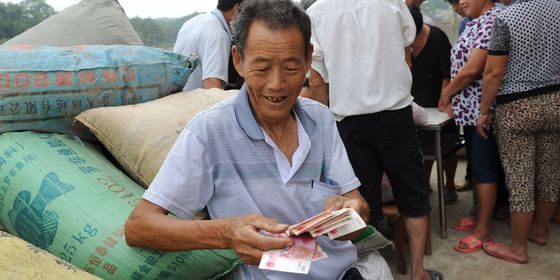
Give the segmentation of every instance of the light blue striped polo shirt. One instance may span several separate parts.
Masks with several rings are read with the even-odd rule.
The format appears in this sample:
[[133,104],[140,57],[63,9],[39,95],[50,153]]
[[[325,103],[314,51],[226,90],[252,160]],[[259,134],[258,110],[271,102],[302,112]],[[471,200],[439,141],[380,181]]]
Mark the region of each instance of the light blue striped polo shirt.
[[208,78],[217,78],[227,83],[228,79],[228,75],[229,57],[231,48],[232,36],[231,31],[221,11],[216,9],[211,12],[199,15],[185,22],[178,33],[176,42],[173,51],[180,54],[187,55],[194,55],[200,58],[200,63],[191,74],[183,90],[187,91],[202,87],[202,81]]
[[[322,211],[326,198],[345,193],[357,188],[360,184],[352,169],[332,116],[327,107],[306,98],[299,98],[293,109],[309,138],[311,145],[299,169],[284,183],[280,175],[273,147],[266,143],[264,133],[253,116],[245,86],[238,95],[222,102],[193,118],[180,135],[156,177],[144,195],[145,199],[162,207],[181,218],[191,219],[195,213],[207,205],[211,219],[258,213],[286,224],[296,224]],[[323,236],[318,238],[319,243],[329,257],[312,263],[309,275],[290,274],[259,269],[255,266],[241,266],[231,277],[237,279],[336,279],[357,260],[355,247],[348,241],[335,241]]]

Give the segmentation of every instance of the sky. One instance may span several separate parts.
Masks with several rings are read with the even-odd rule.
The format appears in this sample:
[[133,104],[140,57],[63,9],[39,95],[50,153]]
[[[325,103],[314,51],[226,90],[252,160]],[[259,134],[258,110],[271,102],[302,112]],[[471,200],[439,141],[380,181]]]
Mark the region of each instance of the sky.
[[[207,12],[213,10],[217,4],[217,0],[146,0],[118,0],[129,18],[137,16],[144,18],[150,17],[153,18],[157,18],[166,17],[173,18],[185,16],[197,11],[200,12]],[[46,0],[47,4],[53,7],[56,11],[60,11],[71,5],[78,3],[80,0]],[[5,2],[17,3],[22,1],[20,0],[0,0],[0,2]]]

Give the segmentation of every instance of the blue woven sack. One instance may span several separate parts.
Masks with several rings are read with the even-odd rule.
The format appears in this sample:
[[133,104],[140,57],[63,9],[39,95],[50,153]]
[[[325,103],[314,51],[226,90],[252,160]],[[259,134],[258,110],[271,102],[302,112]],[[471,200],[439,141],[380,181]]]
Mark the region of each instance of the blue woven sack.
[[185,85],[190,74],[197,64],[197,58],[184,56],[160,49],[141,46],[112,45],[108,46],[42,47],[25,45],[0,47],[0,132],[30,130],[71,134],[73,117],[88,109],[100,107],[117,106],[141,103],[150,101],[180,91]]

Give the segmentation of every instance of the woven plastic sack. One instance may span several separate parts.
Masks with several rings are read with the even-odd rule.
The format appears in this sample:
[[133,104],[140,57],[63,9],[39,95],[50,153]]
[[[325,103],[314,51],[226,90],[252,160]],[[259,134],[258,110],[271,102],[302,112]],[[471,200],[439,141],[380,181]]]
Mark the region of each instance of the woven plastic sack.
[[45,251],[34,246],[28,243],[23,240],[4,232],[0,232],[0,263],[1,279],[6,280],[34,279],[55,280],[64,279],[83,280],[94,280],[99,278],[85,272]]
[[62,48],[54,47],[40,47],[24,46],[0,48],[0,132],[31,130],[71,134],[73,117],[85,110],[98,107],[117,106],[147,102],[179,91],[183,88],[191,72],[199,60],[193,57],[187,57],[160,49],[141,46],[82,46]]
[[71,6],[65,9],[59,13],[48,18],[32,28],[4,43],[3,46],[7,46],[25,44],[47,46],[56,46],[61,47],[79,45],[143,45],[123,9],[116,0],[84,0],[79,3]]
[[129,247],[125,242],[123,230],[125,221],[135,205],[140,201],[144,190],[113,166],[91,145],[73,140],[70,136],[54,134],[41,134],[30,132],[18,132],[0,134],[0,221],[9,232],[25,240],[82,269],[105,279],[216,279],[236,268],[241,262],[232,250],[201,250],[167,253],[152,250]]
[[[142,186],[147,187],[155,177],[168,153],[186,124],[197,114],[208,109],[220,101],[237,94],[238,90],[225,91],[218,89],[198,90],[183,92],[142,104],[118,107],[99,108],[85,111],[76,117],[77,122],[75,126],[79,135],[82,129],[81,125],[85,125],[109,151],[126,171],[130,177]],[[116,118],[120,122],[113,122]]]

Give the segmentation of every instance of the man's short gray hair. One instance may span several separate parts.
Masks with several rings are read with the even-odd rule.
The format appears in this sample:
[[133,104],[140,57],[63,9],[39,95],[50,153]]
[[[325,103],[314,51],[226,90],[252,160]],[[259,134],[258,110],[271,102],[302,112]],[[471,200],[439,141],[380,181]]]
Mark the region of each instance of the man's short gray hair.
[[301,32],[304,45],[304,52],[307,57],[307,50],[310,44],[311,29],[311,25],[309,17],[302,8],[295,4],[290,0],[245,0],[240,6],[240,8],[232,23],[232,27],[234,42],[243,59],[250,26],[256,20],[262,21],[270,30],[283,30],[296,25]]

